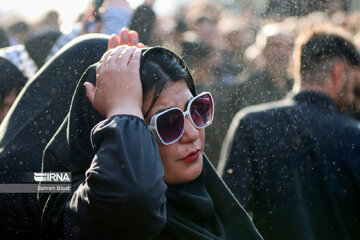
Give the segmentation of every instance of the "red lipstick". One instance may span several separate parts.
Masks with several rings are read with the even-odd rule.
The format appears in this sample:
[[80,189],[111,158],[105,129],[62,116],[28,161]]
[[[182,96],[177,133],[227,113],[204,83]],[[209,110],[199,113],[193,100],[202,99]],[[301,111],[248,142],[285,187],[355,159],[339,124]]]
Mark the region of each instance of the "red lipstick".
[[200,155],[200,149],[197,149],[193,151],[188,154],[185,158],[181,159],[181,161],[188,162],[192,162],[198,159]]

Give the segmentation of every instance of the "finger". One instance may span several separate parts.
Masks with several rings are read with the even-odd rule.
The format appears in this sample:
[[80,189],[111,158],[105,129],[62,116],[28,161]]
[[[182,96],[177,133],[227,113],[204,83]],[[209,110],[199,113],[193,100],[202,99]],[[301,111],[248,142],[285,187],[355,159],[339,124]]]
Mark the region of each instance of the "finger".
[[110,55],[107,60],[107,66],[109,66],[117,63],[119,57],[127,47],[126,45],[121,45],[117,47],[116,47]]
[[110,49],[106,51],[103,55],[99,61],[99,63],[101,63],[107,60],[107,59],[113,50],[111,49]]
[[129,44],[127,45],[132,46],[137,46],[138,42],[139,44],[139,40],[138,33],[135,31],[131,30],[129,33]]
[[108,50],[116,47],[119,45],[118,40],[118,36],[114,34],[112,35],[111,36],[108,42]]
[[102,71],[106,64],[107,60],[110,55],[112,51],[113,50],[108,50],[108,51],[104,53],[104,54],[100,60],[98,65],[96,69],[96,71],[97,73]]
[[119,45],[128,45],[129,37],[129,29],[127,28],[122,28],[119,35],[120,35],[119,41]]
[[125,49],[120,55],[117,62],[121,68],[126,68],[128,65],[133,54],[137,48],[133,46]]
[[145,45],[142,43],[138,43],[137,46],[139,48],[145,48]]
[[133,53],[129,63],[128,66],[132,68],[134,68],[138,70],[140,67],[141,50],[142,49],[137,48]]
[[86,82],[83,84],[86,90],[86,95],[92,105],[94,106],[95,90],[95,88],[93,84],[88,82]]

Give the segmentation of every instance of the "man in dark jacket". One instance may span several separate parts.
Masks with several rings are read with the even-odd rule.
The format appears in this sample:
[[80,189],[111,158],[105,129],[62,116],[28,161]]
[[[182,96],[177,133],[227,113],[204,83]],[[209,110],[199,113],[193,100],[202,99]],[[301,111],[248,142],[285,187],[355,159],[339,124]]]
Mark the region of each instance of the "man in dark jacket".
[[[265,239],[358,239],[360,235],[360,125],[355,121],[339,112],[353,100],[353,81],[351,72],[360,66],[360,56],[353,44],[337,31],[323,28],[313,30],[300,34],[297,39],[295,48],[296,80],[301,81],[300,93],[281,101],[246,108],[238,113],[232,123],[223,146],[222,158],[218,167],[225,181],[248,212],[252,213],[254,223]],[[295,88],[300,85],[295,83]]]

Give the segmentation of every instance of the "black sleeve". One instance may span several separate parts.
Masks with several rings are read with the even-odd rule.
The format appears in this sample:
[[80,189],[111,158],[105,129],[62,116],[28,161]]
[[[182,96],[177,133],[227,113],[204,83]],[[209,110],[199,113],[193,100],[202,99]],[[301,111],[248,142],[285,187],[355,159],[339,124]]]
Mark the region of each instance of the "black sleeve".
[[166,200],[165,196],[166,186],[163,180],[164,171],[156,143],[150,134],[144,121],[138,117],[127,115],[118,115],[101,122],[94,127],[91,134],[92,146],[97,152],[93,159],[90,167],[86,173],[86,178],[75,191],[65,207],[64,220],[64,239],[146,239],[157,234],[163,229],[166,219]]
[[247,123],[247,121],[243,119],[238,119],[238,126],[233,126],[231,137],[228,141],[227,152],[227,157],[226,157],[222,175],[224,181],[234,194],[237,199],[244,207],[247,211],[251,211],[251,200],[253,193],[252,185],[254,187],[255,176],[252,163],[253,163],[254,151],[255,150],[252,131],[252,125]]

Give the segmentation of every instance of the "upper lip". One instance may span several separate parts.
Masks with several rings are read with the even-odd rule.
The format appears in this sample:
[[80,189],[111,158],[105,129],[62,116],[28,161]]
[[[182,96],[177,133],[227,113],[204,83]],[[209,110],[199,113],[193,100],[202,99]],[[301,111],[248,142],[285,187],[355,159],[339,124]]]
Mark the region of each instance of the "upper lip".
[[198,148],[192,151],[186,156],[182,159],[180,160],[183,160],[189,157],[190,156],[195,154],[199,152],[201,150]]

